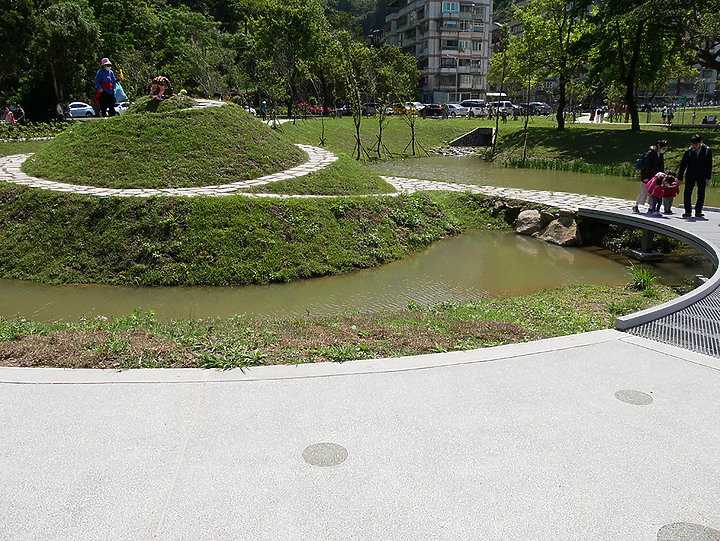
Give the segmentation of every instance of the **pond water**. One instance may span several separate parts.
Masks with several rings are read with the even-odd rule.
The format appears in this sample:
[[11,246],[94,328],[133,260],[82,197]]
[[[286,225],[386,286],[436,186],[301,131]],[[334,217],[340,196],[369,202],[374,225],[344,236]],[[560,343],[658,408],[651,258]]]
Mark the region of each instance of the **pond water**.
[[[589,250],[561,247],[509,232],[471,231],[460,236],[444,240],[403,260],[350,274],[262,286],[226,287],[130,287],[91,285],[70,285],[56,286],[12,280],[0,280],[0,316],[11,317],[18,315],[33,319],[76,319],[82,316],[91,317],[129,314],[134,308],[152,309],[159,319],[202,318],[246,313],[255,316],[322,315],[354,310],[373,311],[406,307],[408,302],[428,304],[446,301],[469,302],[491,297],[517,295],[579,283],[616,285],[627,283],[626,266]],[[704,269],[687,270],[678,265],[667,265],[658,269],[668,282],[681,283],[685,276],[708,271]]]
[[[51,320],[127,315],[137,308],[153,310],[159,319],[176,319],[218,317],[240,314],[259,316],[324,315],[347,311],[373,311],[406,307],[410,301],[425,305],[445,301],[472,302],[483,298],[518,295],[575,284],[621,285],[628,282],[625,264],[603,256],[590,249],[564,248],[509,232],[471,231],[457,237],[443,240],[401,261],[344,275],[262,286],[224,287],[133,287],[90,285],[68,285],[56,286],[13,280],[0,280],[0,316]],[[479,184],[575,192],[635,198],[636,183],[611,177],[552,171],[509,169],[488,164],[476,158],[434,157],[421,160],[410,160],[373,166],[381,173]],[[655,264],[656,271],[665,283],[681,284],[696,274],[708,274],[713,271],[709,264],[693,268],[674,263]]]
[[[432,156],[420,159],[409,159],[372,165],[371,168],[379,174],[412,178],[431,179],[470,184],[540,190],[559,191],[601,196],[617,197],[631,200],[635,200],[638,194],[640,183],[629,178],[612,176],[537,169],[516,169],[486,162],[477,156],[455,157]],[[711,187],[706,193],[706,206],[720,206],[720,190]],[[680,196],[675,198],[675,205],[682,204],[682,191]]]

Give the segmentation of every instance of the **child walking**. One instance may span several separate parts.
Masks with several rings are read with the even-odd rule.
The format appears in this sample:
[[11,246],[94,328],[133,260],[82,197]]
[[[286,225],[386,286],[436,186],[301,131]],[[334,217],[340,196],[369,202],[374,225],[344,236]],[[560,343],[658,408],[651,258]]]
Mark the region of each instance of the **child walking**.
[[[653,178],[648,181],[647,186],[648,193],[652,199],[652,203],[648,212],[654,216],[661,216],[660,208],[663,203],[667,193],[673,193],[673,187],[677,196],[678,190],[678,181],[671,172],[666,173],[658,172]],[[669,198],[669,203],[665,208],[666,213],[673,213],[670,209],[674,195]]]

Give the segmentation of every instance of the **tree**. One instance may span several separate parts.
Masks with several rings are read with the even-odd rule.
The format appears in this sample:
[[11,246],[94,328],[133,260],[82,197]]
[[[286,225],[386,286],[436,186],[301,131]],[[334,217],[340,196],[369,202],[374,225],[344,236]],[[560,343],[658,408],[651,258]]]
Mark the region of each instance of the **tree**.
[[260,61],[261,72],[258,74],[266,87],[276,87],[279,81],[284,87],[284,97],[288,97],[288,115],[292,115],[292,107],[301,81],[307,80],[308,65],[322,49],[321,44],[328,33],[328,25],[320,6],[316,0],[270,0],[266,6],[265,11],[258,21],[255,38],[255,51]]
[[642,85],[651,86],[653,82],[666,76],[668,66],[677,66],[686,62],[681,58],[688,52],[683,50],[682,37],[660,4],[638,0],[609,0],[595,7],[592,15],[593,31],[589,34],[591,75],[605,80],[606,85],[616,81],[624,90],[624,103],[629,113],[631,121],[631,130],[636,131],[640,129],[636,95],[637,88]]
[[[523,26],[524,33],[520,40],[524,42],[518,49],[525,55],[529,56],[530,62],[535,65],[537,72],[542,78],[557,77],[558,84],[557,125],[559,130],[564,129],[565,123],[564,115],[567,102],[567,85],[580,74],[578,68],[584,61],[584,57],[580,42],[588,26],[585,20],[586,6],[585,2],[568,2],[564,0],[533,0],[523,7],[516,8],[515,17]],[[513,58],[512,64],[522,60],[511,48],[509,53]]]
[[102,42],[99,28],[87,3],[81,0],[77,2],[65,2],[54,4],[41,12],[37,20],[37,34],[32,46],[40,69],[49,69],[55,95],[58,101],[62,101],[65,90],[78,91],[90,80],[94,80],[94,74],[99,64],[98,52]]
[[35,30],[37,13],[35,3],[31,0],[15,0],[1,10],[3,22],[0,26],[0,67],[0,90],[9,79],[18,79],[20,75],[27,67],[30,60],[27,53],[31,43]]
[[720,19],[718,15],[720,11],[720,0],[679,0],[670,3],[668,12],[672,18],[675,25],[684,29],[684,47],[693,52],[698,62],[702,67],[720,71]]

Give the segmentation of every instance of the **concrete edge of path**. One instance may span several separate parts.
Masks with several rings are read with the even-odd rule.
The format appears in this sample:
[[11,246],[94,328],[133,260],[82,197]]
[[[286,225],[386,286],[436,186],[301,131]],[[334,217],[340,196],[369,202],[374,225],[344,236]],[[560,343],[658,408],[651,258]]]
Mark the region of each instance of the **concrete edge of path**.
[[186,369],[137,369],[122,371],[102,369],[76,369],[21,367],[0,367],[0,384],[129,384],[210,383],[284,380],[386,373],[420,370],[511,359],[566,349],[579,348],[607,342],[620,340],[720,371],[720,360],[672,346],[630,335],[614,330],[602,330],[592,332],[507,345],[463,351],[402,357],[351,361],[343,363],[319,363],[295,365],[264,366],[223,371],[196,368]]

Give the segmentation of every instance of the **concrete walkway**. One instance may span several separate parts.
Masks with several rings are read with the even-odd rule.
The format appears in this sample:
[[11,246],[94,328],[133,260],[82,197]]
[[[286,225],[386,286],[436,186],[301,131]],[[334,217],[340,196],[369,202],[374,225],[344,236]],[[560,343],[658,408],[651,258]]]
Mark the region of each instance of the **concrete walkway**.
[[73,370],[0,368],[0,473],[0,538],[11,540],[228,540],[547,540],[708,541],[720,535],[720,407],[715,399],[720,381],[720,361],[614,331],[602,331],[530,343],[420,357],[285,367],[260,367],[246,371],[154,370],[120,372]]
[[[538,540],[718,541],[720,534],[720,407],[715,399],[720,381],[720,360],[613,330],[456,353],[343,363],[253,368],[245,371],[169,370],[104,371],[0,368],[0,540],[134,539],[401,540],[437,539]],[[467,190],[575,209],[581,207],[629,209],[633,202],[560,193],[502,189],[388,177],[400,190],[439,189]],[[2,179],[12,181],[5,163]]]

